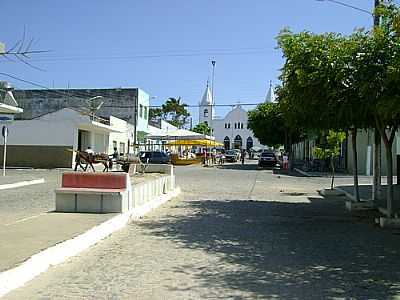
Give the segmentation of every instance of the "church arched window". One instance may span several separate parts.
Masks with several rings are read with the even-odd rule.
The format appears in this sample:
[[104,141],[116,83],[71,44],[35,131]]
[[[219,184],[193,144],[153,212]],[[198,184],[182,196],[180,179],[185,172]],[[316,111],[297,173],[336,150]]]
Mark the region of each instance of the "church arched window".
[[234,128],[237,129],[237,123],[235,121],[234,125]]
[[243,123],[241,123],[241,129],[243,129]]
[[230,129],[231,125],[232,124],[228,123],[228,129]]
[[207,118],[209,113],[207,108],[205,109],[204,110],[204,117]]

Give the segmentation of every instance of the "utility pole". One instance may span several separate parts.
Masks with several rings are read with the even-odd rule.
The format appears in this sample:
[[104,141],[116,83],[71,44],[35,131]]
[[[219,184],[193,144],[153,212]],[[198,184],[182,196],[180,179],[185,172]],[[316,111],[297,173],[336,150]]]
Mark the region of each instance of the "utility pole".
[[212,121],[213,119],[213,111],[215,103],[214,98],[214,87],[215,71],[215,67],[216,61],[214,60],[211,61],[212,65],[212,84],[211,88],[212,90],[211,92],[212,100],[210,114],[210,121],[209,127],[211,128],[211,132],[210,135],[213,135]]

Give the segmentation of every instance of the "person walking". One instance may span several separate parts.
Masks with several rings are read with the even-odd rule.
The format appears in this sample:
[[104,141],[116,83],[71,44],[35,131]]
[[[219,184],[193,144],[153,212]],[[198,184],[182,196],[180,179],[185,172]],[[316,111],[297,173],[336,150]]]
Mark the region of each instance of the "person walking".
[[241,160],[243,166],[244,164],[245,157],[245,153],[246,153],[244,149],[243,149],[241,153]]

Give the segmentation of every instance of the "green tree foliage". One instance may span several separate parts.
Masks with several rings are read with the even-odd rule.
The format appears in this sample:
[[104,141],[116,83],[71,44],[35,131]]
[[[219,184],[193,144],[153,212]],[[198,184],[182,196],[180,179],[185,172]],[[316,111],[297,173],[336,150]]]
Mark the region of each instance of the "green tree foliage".
[[204,122],[197,124],[192,130],[192,131],[203,134],[210,135],[211,135],[212,131],[212,129]]
[[286,136],[284,120],[281,113],[279,105],[274,103],[265,103],[258,105],[256,109],[249,111],[248,116],[248,127],[252,130],[254,135],[262,144],[267,145],[273,146],[278,145],[282,145],[286,143],[285,136]]
[[163,112],[161,108],[150,108],[149,111],[149,119],[151,119],[160,118],[163,114]]
[[340,154],[340,149],[342,142],[346,139],[346,134],[345,132],[329,130],[326,138],[326,142],[318,147],[314,147],[314,154],[317,158],[322,159],[328,159],[330,160],[332,175],[331,185],[331,189],[335,188],[334,187],[335,171],[335,160]]
[[181,102],[181,98],[179,97],[177,98],[170,98],[165,102],[167,103],[163,104],[161,109],[162,111],[162,117],[167,121],[173,125],[179,128],[182,128],[186,123],[187,119],[190,115],[190,114],[187,110],[187,104]]

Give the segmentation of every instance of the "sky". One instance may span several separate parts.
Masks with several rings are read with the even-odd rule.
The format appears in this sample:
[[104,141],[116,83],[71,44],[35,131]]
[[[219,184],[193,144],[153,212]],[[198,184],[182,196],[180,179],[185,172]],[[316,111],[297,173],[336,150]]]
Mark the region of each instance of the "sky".
[[[22,38],[25,32],[25,44],[34,39],[31,50],[48,50],[49,52],[31,55],[29,63],[40,69],[33,68],[18,61],[12,62],[0,59],[0,71],[50,88],[95,88],[140,87],[152,97],[151,105],[160,105],[169,97],[181,97],[184,102],[190,105],[198,104],[206,87],[207,79],[211,80],[211,61],[215,59],[214,97],[216,104],[259,103],[265,99],[270,80],[275,84],[279,83],[279,70],[284,62],[280,50],[276,48],[276,37],[284,27],[296,32],[305,30],[317,33],[336,32],[347,34],[360,27],[368,28],[372,27],[372,16],[328,1],[306,0],[133,0],[98,1],[92,0],[73,0],[65,1],[43,0],[1,0],[0,39],[9,48]],[[374,0],[341,0],[351,5],[372,11]],[[15,88],[38,88],[0,74],[0,80],[10,81]],[[216,114],[222,116],[231,108],[219,107]],[[196,122],[198,108],[189,108]]]

